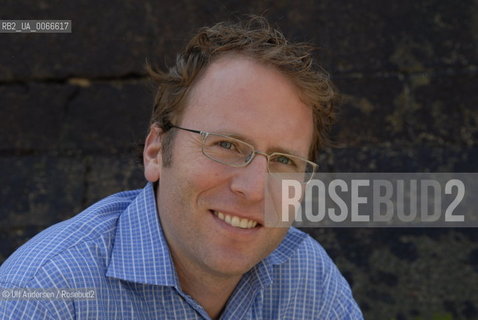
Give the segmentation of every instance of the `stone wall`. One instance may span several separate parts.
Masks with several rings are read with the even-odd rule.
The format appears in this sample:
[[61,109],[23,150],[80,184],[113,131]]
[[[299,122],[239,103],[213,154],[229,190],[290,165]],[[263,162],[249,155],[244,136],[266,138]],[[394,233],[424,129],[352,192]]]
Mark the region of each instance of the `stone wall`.
[[[163,65],[173,60],[175,53],[197,28],[243,13],[264,14],[291,39],[318,44],[321,63],[330,73],[344,97],[338,124],[333,133],[341,148],[323,151],[320,161],[323,170],[342,172],[362,171],[367,172],[475,172],[478,168],[478,3],[473,0],[339,1],[335,0],[313,1],[217,1],[164,0],[160,1],[43,1],[3,0],[0,9],[0,19],[72,19],[72,34],[0,34],[0,182],[0,263],[20,245],[41,230],[58,221],[66,219],[102,197],[121,190],[142,187],[145,182],[136,159],[136,145],[143,139],[149,115],[153,92],[145,75],[144,64],[147,59]],[[478,319],[478,232],[474,229],[308,229],[326,248],[352,285],[355,296],[368,319]]]

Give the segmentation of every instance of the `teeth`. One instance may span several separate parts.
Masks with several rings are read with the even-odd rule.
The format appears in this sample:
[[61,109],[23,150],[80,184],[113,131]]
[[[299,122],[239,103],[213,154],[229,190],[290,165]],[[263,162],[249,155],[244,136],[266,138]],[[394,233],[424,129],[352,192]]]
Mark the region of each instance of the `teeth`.
[[221,212],[214,211],[214,213],[218,218],[235,227],[246,229],[254,228],[257,224],[257,222],[255,221],[243,218],[242,219],[236,216],[232,216],[225,214]]
[[235,227],[239,227],[240,225],[240,219],[236,216],[235,216],[232,218],[231,225]]

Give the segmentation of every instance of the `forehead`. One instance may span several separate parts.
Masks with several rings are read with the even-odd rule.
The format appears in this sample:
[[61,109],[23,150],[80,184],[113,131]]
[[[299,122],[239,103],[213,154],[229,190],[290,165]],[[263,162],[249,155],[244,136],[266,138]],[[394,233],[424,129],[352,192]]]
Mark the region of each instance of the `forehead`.
[[182,123],[205,131],[218,131],[240,135],[246,138],[255,144],[257,148],[270,149],[276,147],[291,149],[306,155],[312,142],[313,128],[313,122],[312,109],[301,101],[298,89],[287,77],[274,67],[265,65],[245,56],[239,55],[229,55],[216,59],[205,71],[191,90],[182,119]]

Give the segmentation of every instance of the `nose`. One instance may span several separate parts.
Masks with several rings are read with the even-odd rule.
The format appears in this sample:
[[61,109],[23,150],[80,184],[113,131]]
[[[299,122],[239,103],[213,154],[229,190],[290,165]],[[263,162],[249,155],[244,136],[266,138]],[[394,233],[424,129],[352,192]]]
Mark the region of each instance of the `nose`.
[[[237,168],[237,172],[232,179],[231,186],[231,190],[245,199],[251,201],[261,201],[264,199],[265,187],[267,176],[268,159],[264,156],[255,156],[249,164],[245,167]],[[262,155],[261,153],[257,153],[257,155]]]

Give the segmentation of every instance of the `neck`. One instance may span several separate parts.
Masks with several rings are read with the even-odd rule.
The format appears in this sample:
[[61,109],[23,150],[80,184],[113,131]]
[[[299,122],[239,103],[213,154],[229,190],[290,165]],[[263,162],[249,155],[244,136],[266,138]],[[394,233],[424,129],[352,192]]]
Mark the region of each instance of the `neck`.
[[199,269],[187,264],[183,264],[173,257],[174,262],[182,290],[198,302],[206,311],[212,319],[217,319],[220,315],[233,291],[240,280],[242,276],[240,275],[231,277],[229,276],[214,275],[208,272]]

